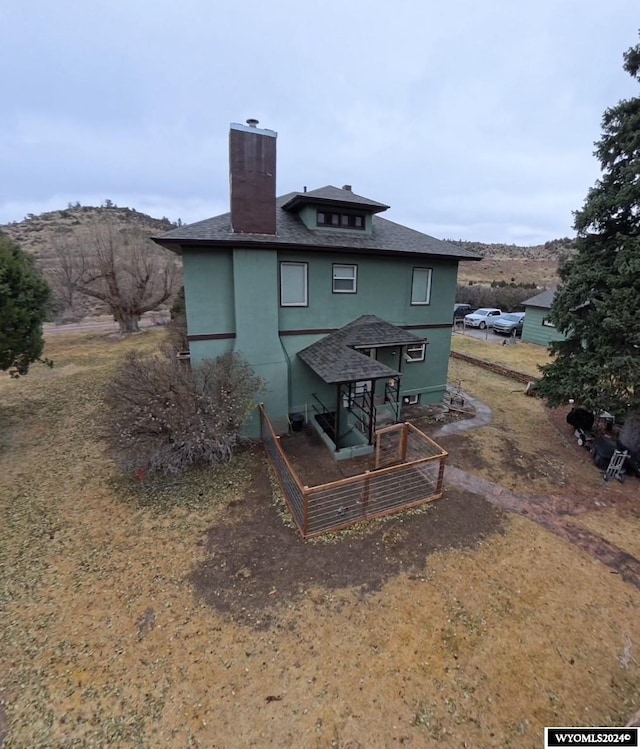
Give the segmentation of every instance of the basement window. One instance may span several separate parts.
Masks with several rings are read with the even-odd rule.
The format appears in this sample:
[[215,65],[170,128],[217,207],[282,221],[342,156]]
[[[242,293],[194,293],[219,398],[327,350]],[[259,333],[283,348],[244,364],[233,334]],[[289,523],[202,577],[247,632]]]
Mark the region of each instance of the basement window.
[[347,265],[333,264],[333,284],[332,289],[333,293],[356,293],[357,289],[357,265]]
[[404,405],[415,405],[420,403],[420,394],[414,394],[408,395],[403,397],[402,401]]

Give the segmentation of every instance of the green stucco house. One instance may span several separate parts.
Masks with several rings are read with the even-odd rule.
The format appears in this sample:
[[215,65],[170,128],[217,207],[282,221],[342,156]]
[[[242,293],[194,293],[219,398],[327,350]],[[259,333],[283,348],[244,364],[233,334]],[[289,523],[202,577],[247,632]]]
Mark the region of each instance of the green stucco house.
[[526,314],[522,334],[522,341],[547,346],[554,341],[565,340],[565,336],[556,329],[549,317],[550,312],[556,292],[556,288],[550,288],[523,302]]
[[[183,257],[188,337],[192,364],[233,350],[241,353],[269,385],[264,404],[275,429],[286,431],[292,414],[303,414],[340,458],[371,448],[375,427],[399,420],[402,403],[441,402],[446,386],[458,261],[481,259],[470,252],[380,217],[389,206],[354,193],[349,185],[291,192],[276,198],[276,132],[258,128],[255,119],[245,125],[230,125],[230,212],[174,230],[153,240]],[[257,437],[258,418],[248,425],[249,434]]]

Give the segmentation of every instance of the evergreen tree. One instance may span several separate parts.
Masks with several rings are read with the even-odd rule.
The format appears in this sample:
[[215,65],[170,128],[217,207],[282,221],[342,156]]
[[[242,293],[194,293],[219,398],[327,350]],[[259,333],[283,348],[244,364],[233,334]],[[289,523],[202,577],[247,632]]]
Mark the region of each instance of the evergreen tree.
[[[568,402],[570,398],[591,409],[608,409],[620,417],[640,407],[640,97],[636,96],[605,110],[602,121],[602,135],[594,151],[601,165],[602,176],[589,191],[582,209],[575,213],[576,255],[567,261],[560,270],[562,284],[555,299],[551,314],[552,321],[567,339],[552,344],[553,362],[544,366],[539,391],[553,407]],[[625,52],[623,68],[640,83],[640,44]]]
[[49,288],[46,282],[36,270],[30,257],[5,235],[0,232],[0,370],[15,368],[19,374],[26,374],[31,363],[39,359],[43,351],[42,323],[45,319],[47,303],[49,298]]

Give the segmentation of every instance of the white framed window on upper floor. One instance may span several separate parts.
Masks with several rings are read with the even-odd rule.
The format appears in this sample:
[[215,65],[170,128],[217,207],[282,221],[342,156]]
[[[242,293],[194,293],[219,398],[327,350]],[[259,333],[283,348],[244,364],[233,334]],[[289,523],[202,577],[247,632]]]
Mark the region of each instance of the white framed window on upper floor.
[[308,263],[304,262],[280,262],[280,305],[284,307],[308,307]]
[[411,299],[411,305],[429,305],[430,303],[432,280],[432,268],[426,268],[414,267],[412,276]]
[[333,272],[332,289],[333,293],[350,293],[355,294],[357,291],[357,265],[333,264]]
[[425,360],[426,350],[426,343],[421,343],[417,344],[408,345],[406,351],[405,357],[407,362],[422,362]]

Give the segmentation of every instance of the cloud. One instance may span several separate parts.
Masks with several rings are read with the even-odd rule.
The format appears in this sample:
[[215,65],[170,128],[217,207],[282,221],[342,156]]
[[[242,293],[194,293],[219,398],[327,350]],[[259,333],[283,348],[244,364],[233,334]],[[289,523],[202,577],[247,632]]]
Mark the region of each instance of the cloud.
[[378,2],[326,0],[320,7],[281,0],[277,4],[156,0],[153,6],[116,0],[59,0],[54,4],[36,0],[31,4],[5,4],[0,10],[0,65],[12,74],[4,77],[0,116],[0,222],[16,219],[43,206],[64,207],[68,202],[111,199],[141,210],[151,205],[170,217],[202,219],[228,206],[228,122],[257,116],[263,126],[278,130],[278,192],[328,184],[352,184],[358,192],[392,205],[391,217],[417,227],[430,226],[436,235],[448,228],[470,238],[504,241],[511,237],[547,238],[570,232],[571,211],[578,208],[598,172],[592,153],[604,108],[635,92],[634,82],[621,70],[622,52],[637,41],[635,4],[622,1],[603,8],[597,0],[541,0],[534,4],[509,3],[483,4],[470,0],[435,3],[405,0],[392,6]]

